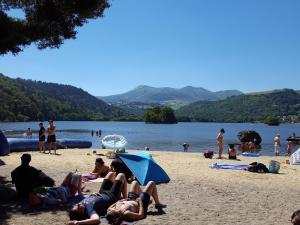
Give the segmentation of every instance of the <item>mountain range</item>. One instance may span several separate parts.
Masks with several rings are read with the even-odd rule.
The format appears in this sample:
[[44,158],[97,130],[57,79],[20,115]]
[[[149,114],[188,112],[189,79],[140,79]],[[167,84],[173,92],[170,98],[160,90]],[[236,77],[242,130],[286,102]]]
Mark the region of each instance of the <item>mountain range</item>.
[[103,100],[110,103],[127,103],[138,102],[150,104],[153,103],[157,103],[162,104],[176,102],[181,103],[184,105],[194,102],[202,100],[203,101],[212,101],[217,100],[224,99],[228,97],[242,94],[242,92],[237,90],[228,90],[213,92],[200,87],[196,87],[188,86],[179,89],[167,87],[158,88],[144,85],[141,85],[132,90],[122,94],[115,95],[103,97],[97,97]]

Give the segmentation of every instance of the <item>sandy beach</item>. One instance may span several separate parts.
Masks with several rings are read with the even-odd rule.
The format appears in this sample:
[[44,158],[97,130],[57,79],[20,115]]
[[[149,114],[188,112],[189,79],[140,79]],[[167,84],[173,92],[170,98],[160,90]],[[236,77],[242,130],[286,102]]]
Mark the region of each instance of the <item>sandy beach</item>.
[[[290,215],[296,210],[300,209],[300,166],[294,166],[285,164],[286,157],[277,157],[277,161],[281,162],[281,169],[279,174],[258,174],[245,171],[219,170],[208,168],[213,162],[224,163],[247,164],[256,161],[264,163],[268,165],[270,160],[276,157],[271,157],[248,158],[240,156],[241,161],[235,161],[211,159],[205,159],[201,153],[150,152],[156,161],[164,168],[171,178],[171,182],[167,184],[162,184],[158,186],[161,201],[166,204],[165,214],[158,214],[153,205],[150,206],[148,218],[138,222],[137,225],[170,224],[220,225],[227,224],[251,224],[272,225],[277,224],[281,225],[290,223]],[[21,224],[32,225],[55,225],[64,224],[68,219],[66,207],[55,210],[43,211],[17,208],[13,200],[14,188],[11,182],[10,172],[20,164],[20,157],[23,153],[12,153],[8,156],[0,157],[0,194],[1,212],[0,225],[17,225]],[[48,155],[35,152],[30,152],[32,159],[31,165],[42,170],[54,179],[58,185],[67,172],[77,170],[84,174],[92,170],[95,158],[100,156],[93,154],[91,149],[86,150],[68,149],[58,151],[62,155]],[[100,185],[99,183],[90,183],[85,185],[93,192],[97,191]],[[110,159],[102,157],[106,163],[110,164]],[[98,154],[106,152],[103,150],[97,150]]]

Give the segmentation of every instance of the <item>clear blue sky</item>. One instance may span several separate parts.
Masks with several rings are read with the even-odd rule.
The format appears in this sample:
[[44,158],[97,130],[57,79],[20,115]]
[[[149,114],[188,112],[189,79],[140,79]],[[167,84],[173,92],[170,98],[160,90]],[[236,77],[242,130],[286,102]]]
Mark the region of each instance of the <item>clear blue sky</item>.
[[0,72],[11,77],[19,77],[45,81],[69,84],[82,88],[94,95],[102,96],[121,93],[142,84],[160,87],[182,87],[188,85],[202,87],[214,91],[228,89],[238,89],[245,92],[268,90],[278,88],[287,88],[300,89],[300,0],[294,0],[150,0],[112,0],[112,5],[105,13],[105,17],[92,21],[78,30],[77,40],[69,40],[59,49],[45,50],[39,51],[34,45],[27,48],[17,56],[8,55],[0,56]]

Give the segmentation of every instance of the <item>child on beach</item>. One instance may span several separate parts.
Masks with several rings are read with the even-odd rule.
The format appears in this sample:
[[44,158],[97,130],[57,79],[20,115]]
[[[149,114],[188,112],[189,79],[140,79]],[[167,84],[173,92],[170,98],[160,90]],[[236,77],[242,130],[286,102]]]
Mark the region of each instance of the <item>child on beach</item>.
[[229,144],[228,157],[228,159],[235,160],[237,159],[237,153],[234,147],[234,144]]
[[275,154],[277,156],[279,156],[280,152],[281,141],[280,140],[280,134],[277,134],[274,139]]
[[248,144],[248,148],[250,153],[254,153],[255,151],[255,143],[252,141],[251,140]]

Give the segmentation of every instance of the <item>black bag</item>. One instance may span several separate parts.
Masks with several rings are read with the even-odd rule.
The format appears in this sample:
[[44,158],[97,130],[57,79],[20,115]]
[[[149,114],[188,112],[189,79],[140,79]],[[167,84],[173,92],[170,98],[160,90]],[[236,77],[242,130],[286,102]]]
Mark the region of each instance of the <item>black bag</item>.
[[204,157],[207,158],[212,159],[212,158],[214,154],[214,152],[210,150],[206,150],[208,151],[204,152]]
[[253,163],[251,163],[248,168],[249,173],[250,172],[261,173],[269,173],[269,170],[268,169],[264,164],[255,162]]

